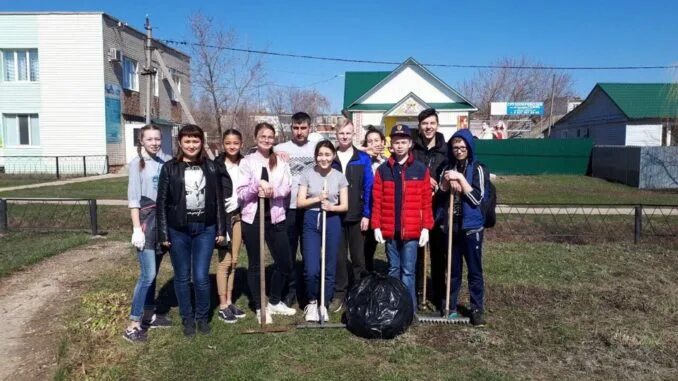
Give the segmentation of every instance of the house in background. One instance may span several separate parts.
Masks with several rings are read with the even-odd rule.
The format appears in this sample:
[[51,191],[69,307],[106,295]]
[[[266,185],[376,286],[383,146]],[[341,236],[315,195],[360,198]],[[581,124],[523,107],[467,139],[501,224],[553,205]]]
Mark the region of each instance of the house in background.
[[[12,158],[18,156],[31,156],[44,157],[38,165],[33,162],[32,167],[35,172],[55,173],[55,156],[89,156],[90,161],[86,164],[88,173],[104,173],[108,170],[105,159],[111,165],[124,165],[136,155],[135,137],[145,121],[146,76],[142,75],[145,57],[144,44],[145,34],[122,21],[101,12],[32,12],[28,13],[2,12],[0,16],[0,164],[6,172],[22,171],[18,168],[24,160]],[[153,98],[151,114],[154,122],[163,128],[163,150],[172,153],[172,128],[186,121],[177,98],[159,69],[152,83]],[[152,46],[160,51],[183,98],[190,98],[190,56],[154,40]],[[69,166],[60,171],[83,171]],[[155,69],[159,68],[158,62],[152,62]]]
[[458,128],[468,128],[469,115],[478,110],[469,101],[412,58],[409,58],[394,70],[390,72],[345,72],[344,107],[356,127],[361,127],[355,137],[356,144],[363,140],[366,125],[381,126],[387,136],[393,126],[400,123],[406,124],[416,131],[418,123],[417,115],[426,108],[435,108],[439,115],[439,130],[448,140]]
[[598,83],[584,101],[554,124],[551,131],[550,138],[591,138],[595,145],[650,146],[678,146],[678,84],[668,83]]

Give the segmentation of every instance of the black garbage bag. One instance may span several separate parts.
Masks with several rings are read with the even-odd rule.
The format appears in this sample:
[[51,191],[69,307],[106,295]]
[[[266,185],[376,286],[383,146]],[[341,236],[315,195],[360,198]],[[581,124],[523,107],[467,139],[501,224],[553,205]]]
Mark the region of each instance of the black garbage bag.
[[399,279],[379,274],[371,274],[363,279],[349,291],[347,298],[346,326],[349,331],[358,336],[368,338],[391,339],[405,332],[411,324],[413,320],[414,307],[406,287]]

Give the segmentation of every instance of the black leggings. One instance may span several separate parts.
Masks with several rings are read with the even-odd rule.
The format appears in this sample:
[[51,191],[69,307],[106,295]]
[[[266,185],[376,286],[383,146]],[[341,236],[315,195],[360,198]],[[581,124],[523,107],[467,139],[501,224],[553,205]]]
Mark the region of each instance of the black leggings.
[[[273,225],[268,217],[264,226],[265,236],[265,240],[273,258],[274,264],[270,287],[270,304],[277,304],[281,299],[281,295],[292,267],[288,236],[287,235],[287,227],[285,221]],[[255,218],[252,225],[242,221],[242,233],[248,256],[248,272],[247,276],[249,288],[253,298],[256,309],[260,309],[261,305],[260,294],[260,253],[259,230],[259,218]]]

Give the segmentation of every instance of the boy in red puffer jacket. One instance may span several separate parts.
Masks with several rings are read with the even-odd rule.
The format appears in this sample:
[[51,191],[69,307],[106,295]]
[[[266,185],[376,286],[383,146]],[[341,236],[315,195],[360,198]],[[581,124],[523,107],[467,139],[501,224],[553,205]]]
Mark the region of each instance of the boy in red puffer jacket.
[[400,279],[409,291],[415,311],[417,306],[415,284],[415,277],[417,254],[417,246],[423,247],[429,240],[429,231],[433,226],[432,200],[429,170],[424,163],[414,158],[410,151],[412,147],[412,140],[409,127],[405,125],[395,125],[390,133],[391,145],[394,154],[384,163],[379,166],[375,174],[373,189],[373,205],[371,222],[376,242],[386,243],[386,251],[389,264],[389,275]]

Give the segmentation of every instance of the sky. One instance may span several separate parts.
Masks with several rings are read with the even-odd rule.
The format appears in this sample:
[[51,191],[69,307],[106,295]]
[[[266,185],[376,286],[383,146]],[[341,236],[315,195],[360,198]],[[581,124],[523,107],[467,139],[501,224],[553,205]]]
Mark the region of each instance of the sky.
[[[421,63],[470,64],[490,64],[503,57],[526,57],[550,66],[648,66],[678,64],[678,0],[587,0],[553,1],[549,0],[459,1],[282,1],[189,1],[167,0],[162,1],[126,0],[104,1],[84,0],[0,0],[0,11],[103,11],[142,30],[145,16],[150,15],[155,38],[191,41],[187,25],[187,17],[197,10],[210,15],[237,34],[240,47],[279,52],[357,59],[401,62],[411,56]],[[329,62],[265,56],[266,82],[282,86],[297,86],[316,89],[330,99],[333,111],[341,110],[343,101],[344,71],[392,71],[394,65]],[[585,97],[597,82],[678,82],[678,69],[653,70],[571,71],[576,95]],[[456,89],[477,72],[473,69],[436,68],[428,69]]]

